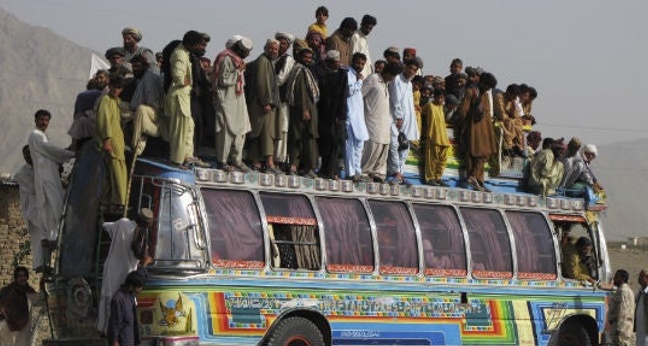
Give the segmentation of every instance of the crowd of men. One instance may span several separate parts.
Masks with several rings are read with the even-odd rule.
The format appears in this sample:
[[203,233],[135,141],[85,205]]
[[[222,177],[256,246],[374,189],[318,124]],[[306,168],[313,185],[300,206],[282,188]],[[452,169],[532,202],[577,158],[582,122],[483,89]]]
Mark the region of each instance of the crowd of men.
[[[390,47],[383,51],[384,60],[371,61],[368,38],[377,23],[376,17],[365,15],[359,23],[352,17],[346,17],[330,36],[327,28],[328,10],[322,6],[316,10],[316,22],[309,26],[304,40],[280,31],[265,42],[262,54],[246,64],[254,45],[250,39],[236,34],[226,41],[224,49],[212,61],[204,56],[211,37],[205,33],[189,30],[181,40],[173,40],[158,54],[139,44],[143,36],[137,28],[127,27],[122,32],[123,46],[108,49],[105,55],[112,65],[108,71],[99,71],[77,98],[74,122],[69,132],[77,149],[87,140],[97,140],[106,155],[110,174],[106,203],[115,210],[126,204],[126,150],[140,156],[146,148],[147,138],[156,137],[168,143],[167,155],[172,165],[183,169],[191,166],[210,167],[203,148],[214,148],[216,167],[229,172],[255,170],[335,179],[345,177],[354,181],[371,181],[410,184],[403,176],[406,160],[412,147],[422,159],[421,176],[424,183],[436,186],[447,184],[442,178],[450,145],[446,125],[454,126],[464,186],[486,192],[484,166],[490,161],[490,176],[497,176],[498,165],[494,157],[528,156],[531,151],[525,140],[525,125],[533,124],[532,105],[538,92],[526,84],[510,84],[505,91],[498,89],[495,76],[478,67],[464,67],[461,59],[453,59],[448,76],[422,75],[423,61],[414,48]],[[563,180],[544,172],[550,170],[547,153],[541,152],[542,161],[532,165],[527,178],[529,191],[550,195],[555,188],[548,180]],[[589,161],[583,157],[583,165],[589,172]]]
[[[531,107],[537,92],[526,85],[512,85],[504,92],[496,90],[496,77],[480,68],[464,67],[460,59],[452,60],[448,77],[422,75],[423,61],[413,48],[399,49],[391,46],[384,51],[384,59],[371,63],[368,38],[377,23],[376,17],[365,15],[359,24],[353,17],[344,18],[338,29],[329,35],[327,26],[328,10],[322,6],[316,10],[316,21],[308,29],[304,40],[280,31],[265,42],[262,54],[247,64],[253,45],[250,39],[236,34],[225,43],[225,49],[212,61],[204,56],[210,37],[204,33],[189,30],[181,40],[174,40],[157,54],[139,44],[143,36],[135,27],[122,30],[123,46],[108,49],[105,54],[111,65],[110,71],[99,71],[77,99],[74,122],[69,132],[77,146],[96,137],[108,158],[111,175],[110,205],[125,204],[126,168],[124,150],[143,153],[147,138],[158,137],[168,142],[170,163],[180,168],[212,166],[199,158],[203,146],[214,147],[217,167],[226,171],[262,170],[266,172],[337,178],[344,176],[355,181],[372,181],[408,184],[403,175],[405,162],[412,147],[420,151],[424,162],[424,182],[431,185],[446,185],[442,178],[449,146],[446,123],[454,124],[466,173],[466,184],[484,191],[484,163],[501,149],[504,155],[523,155],[526,151],[522,123],[532,120]],[[496,144],[499,135],[504,139],[502,147]]]

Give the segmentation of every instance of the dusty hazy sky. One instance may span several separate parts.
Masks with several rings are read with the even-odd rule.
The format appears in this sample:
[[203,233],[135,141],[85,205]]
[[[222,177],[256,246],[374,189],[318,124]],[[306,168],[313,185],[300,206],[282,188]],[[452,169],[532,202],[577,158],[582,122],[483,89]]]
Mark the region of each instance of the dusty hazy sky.
[[648,137],[648,123],[644,104],[648,98],[648,46],[645,38],[648,33],[648,0],[613,1],[593,0],[563,1],[372,1],[235,1],[195,0],[183,2],[164,0],[99,1],[91,0],[0,0],[0,6],[25,22],[47,28],[77,43],[103,53],[107,47],[121,45],[120,30],[126,26],[135,26],[143,32],[142,44],[157,52],[172,39],[180,38],[186,30],[193,29],[209,33],[212,37],[207,56],[212,58],[221,50],[226,39],[236,33],[248,36],[254,41],[253,57],[258,55],[265,40],[279,30],[304,36],[306,27],[314,21],[314,9],[322,3],[330,9],[329,34],[334,31],[344,17],[350,16],[359,20],[365,12],[377,16],[378,24],[370,36],[371,55],[375,61],[387,46],[415,47],[425,63],[425,74],[447,75],[449,62],[456,57],[462,58],[465,66],[480,66],[496,75],[502,90],[509,84],[525,82],[537,88],[540,93],[532,111],[539,123],[536,127],[544,136],[559,137],[579,136],[586,142],[601,144]]

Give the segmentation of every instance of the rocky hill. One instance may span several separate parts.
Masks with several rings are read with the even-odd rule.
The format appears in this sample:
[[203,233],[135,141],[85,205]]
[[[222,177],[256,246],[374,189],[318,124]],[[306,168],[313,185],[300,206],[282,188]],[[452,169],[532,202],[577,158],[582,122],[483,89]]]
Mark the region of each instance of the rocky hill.
[[84,89],[88,79],[92,50],[80,46],[56,34],[48,29],[26,24],[0,8],[0,158],[0,172],[11,172],[23,162],[20,149],[27,141],[28,132],[34,127],[33,113],[40,108],[49,109],[53,116],[49,131],[51,140],[62,146],[67,146],[70,141],[67,131],[72,120],[73,107],[76,94]]

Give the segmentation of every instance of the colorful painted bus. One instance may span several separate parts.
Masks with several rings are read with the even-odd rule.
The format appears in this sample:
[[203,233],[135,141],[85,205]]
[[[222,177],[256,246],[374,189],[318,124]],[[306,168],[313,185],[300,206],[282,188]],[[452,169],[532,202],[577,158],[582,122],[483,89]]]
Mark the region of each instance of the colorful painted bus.
[[[598,217],[603,205],[588,205],[581,199],[547,198],[515,192],[481,192],[451,187],[401,186],[256,173],[228,173],[213,169],[178,170],[156,159],[138,159],[129,198],[132,212],[146,206],[155,212],[155,226],[149,230],[150,247],[155,256],[144,291],[138,295],[138,316],[145,345],[597,345],[603,331],[607,293],[590,284],[563,277],[561,244],[571,238],[588,237],[593,243],[591,275],[602,282],[610,280],[610,268],[603,229]],[[102,259],[106,254],[106,235],[98,226],[105,220],[87,211],[99,207],[96,182],[102,168],[91,155],[81,156],[74,172],[64,214],[55,275],[48,285],[50,317],[55,338],[96,337],[97,301]],[[505,182],[490,181],[502,191],[508,191]]]

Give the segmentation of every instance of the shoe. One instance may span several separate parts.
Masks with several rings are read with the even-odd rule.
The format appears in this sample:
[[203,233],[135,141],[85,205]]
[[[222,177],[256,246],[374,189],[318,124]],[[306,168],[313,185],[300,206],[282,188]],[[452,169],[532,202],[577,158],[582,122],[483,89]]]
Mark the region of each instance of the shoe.
[[398,178],[394,177],[393,179],[389,181],[389,184],[392,185],[399,185],[403,184],[403,180],[402,178]]
[[184,162],[183,163],[184,166],[189,167],[191,167],[208,168],[212,166],[210,165],[207,167],[203,167],[203,166],[208,164],[202,161],[198,158],[194,157],[189,157],[191,158],[186,158]]
[[358,183],[361,182],[362,178],[360,175],[356,174],[357,175],[352,176],[350,180],[354,183]]
[[437,185],[440,186],[445,187],[449,187],[450,185],[444,182],[444,181],[440,179],[436,181]]
[[490,189],[485,186],[483,182],[479,182],[480,186],[483,189],[480,191],[487,192],[493,192]]
[[426,185],[435,186],[440,186],[438,182],[434,180],[429,180],[425,182]]
[[473,189],[473,190],[480,191],[484,191],[484,189],[474,177],[469,177],[466,181],[467,185]]
[[240,171],[240,172],[244,173],[248,173],[251,171],[249,167],[242,162],[238,162],[238,163],[233,164],[233,168],[234,167]]
[[271,167],[268,166],[265,170],[265,173],[276,174],[283,174],[284,172],[279,169],[275,166]]
[[409,188],[410,187],[413,185],[410,181],[404,178],[402,178],[400,184],[403,185],[404,185]]
[[221,163],[223,164],[220,164],[220,169],[227,173],[233,172],[235,171],[234,167],[231,166],[225,163]]
[[373,177],[369,177],[373,180],[373,182],[379,183],[381,184],[385,182],[385,179],[380,176],[376,175],[373,175]]
[[304,177],[308,178],[313,179],[317,178],[317,176],[313,170],[309,170],[305,175],[304,173]]

